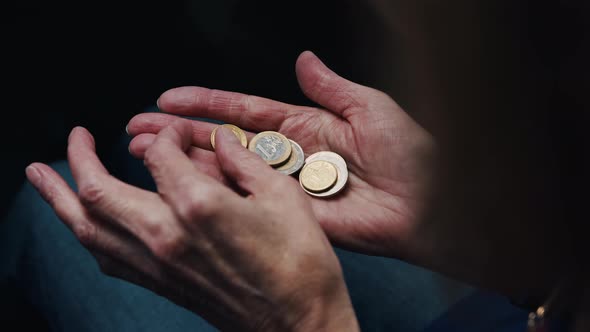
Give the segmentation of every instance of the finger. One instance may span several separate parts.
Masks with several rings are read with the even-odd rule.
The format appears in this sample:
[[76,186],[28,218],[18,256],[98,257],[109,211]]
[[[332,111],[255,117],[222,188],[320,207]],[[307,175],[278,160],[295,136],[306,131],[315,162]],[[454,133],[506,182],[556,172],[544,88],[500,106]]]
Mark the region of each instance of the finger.
[[191,140],[191,125],[189,120],[178,119],[171,125],[160,131],[151,147],[146,151],[144,161],[156,183],[159,192],[162,198],[172,206],[179,217],[186,221],[195,221],[216,214],[223,203],[238,196],[226,187],[197,169],[183,150],[184,146]]
[[[123,241],[123,237],[120,231],[110,228],[93,217],[89,215],[84,207],[80,202],[78,197],[66,182],[50,167],[44,164],[38,163],[32,163],[26,170],[26,175],[28,179],[42,197],[52,208],[58,217],[75,235],[82,244],[89,249],[112,254],[126,252],[130,262],[137,262],[137,255],[130,252],[129,240]],[[141,247],[137,243],[133,243],[137,249]]]
[[[170,125],[179,118],[178,116],[159,113],[143,113],[135,116],[130,120],[127,126],[127,131],[129,135],[133,136],[145,133],[157,134],[164,128]],[[193,120],[192,137],[192,145],[207,149],[212,149],[210,141],[211,132],[218,124]]]
[[161,110],[173,114],[217,119],[252,131],[279,130],[284,121],[288,118],[306,111],[311,108],[296,106],[255,96],[232,92],[196,87],[179,87],[164,92],[158,100],[158,105]]
[[[127,131],[129,135],[134,136],[146,133],[157,134],[164,128],[170,125],[179,118],[178,116],[158,113],[143,113],[135,116],[130,120],[127,126]],[[212,131],[219,125],[217,124],[204,121],[195,120],[191,120],[192,128],[192,145],[199,147],[203,149],[212,150],[211,142],[210,140]],[[244,131],[249,141],[255,134],[245,130]]]
[[96,230],[94,226],[90,221],[83,207],[80,203],[76,195],[63,178],[47,165],[39,163],[33,163],[26,168],[26,175],[28,180],[32,184],[42,197],[52,208],[58,217],[77,237],[84,245],[90,244],[94,244],[96,235]]
[[229,185],[228,180],[224,174],[217,158],[215,152],[210,151],[206,150],[196,147],[190,147],[186,153],[189,158],[193,163],[197,169],[210,177],[220,182],[225,185]]
[[243,147],[235,136],[229,129],[221,127],[216,132],[216,152],[219,163],[223,171],[229,178],[237,183],[239,187],[254,195],[263,193],[269,191],[270,187],[278,182],[282,183],[284,176],[280,173],[273,170],[264,160],[254,153]]
[[[189,147],[186,152],[189,158],[197,169],[209,176],[227,185],[227,180],[221,169],[216,156],[214,152],[195,147]],[[155,142],[156,134],[140,134],[132,139],[129,145],[129,152],[135,157],[139,159],[144,159],[146,150]]]
[[123,228],[147,245],[153,251],[159,250],[165,244],[175,241],[181,232],[178,225],[171,222],[164,225],[163,221],[174,220],[172,212],[156,193],[134,187],[123,182],[109,175],[95,153],[94,141],[90,133],[83,128],[77,126],[70,135],[68,149],[68,158],[73,176],[79,188],[79,200],[90,213],[111,222],[117,227]]
[[128,149],[131,155],[138,159],[143,159],[145,152],[153,143],[155,139],[156,135],[149,133],[144,133],[136,136],[131,140],[129,144]]
[[306,51],[299,56],[296,63],[296,73],[299,84],[302,90],[306,96],[315,102],[338,115],[347,118],[356,111],[364,109],[368,101],[367,94],[373,90],[345,79],[335,73],[323,64],[321,60],[310,51]]

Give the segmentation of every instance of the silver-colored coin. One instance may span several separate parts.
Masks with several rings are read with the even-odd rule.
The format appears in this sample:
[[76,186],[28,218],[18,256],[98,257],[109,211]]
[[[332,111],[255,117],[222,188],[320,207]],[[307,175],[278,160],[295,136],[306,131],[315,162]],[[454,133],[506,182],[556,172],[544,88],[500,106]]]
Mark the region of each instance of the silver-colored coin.
[[257,134],[250,142],[248,146],[249,149],[257,154],[269,164],[274,167],[281,165],[288,160],[291,154],[291,145],[288,139],[283,135],[277,132],[270,131],[266,131]]
[[289,139],[291,146],[291,155],[289,160],[283,165],[275,169],[284,174],[289,175],[293,174],[300,170],[303,166],[305,162],[305,158],[303,150],[300,145],[293,140]]
[[314,161],[320,160],[324,160],[332,163],[336,168],[338,173],[337,182],[328,190],[324,192],[316,193],[309,191],[302,187],[304,191],[313,196],[320,197],[326,197],[335,195],[341,191],[345,186],[347,182],[348,178],[348,172],[346,162],[341,156],[336,153],[329,151],[321,151],[316,153],[315,153],[306,158],[305,163],[310,163]]
[[317,160],[324,160],[329,161],[338,166],[340,166],[345,169],[347,169],[346,161],[345,161],[343,157],[336,153],[331,151],[320,151],[310,155],[305,159],[305,163],[310,163]]

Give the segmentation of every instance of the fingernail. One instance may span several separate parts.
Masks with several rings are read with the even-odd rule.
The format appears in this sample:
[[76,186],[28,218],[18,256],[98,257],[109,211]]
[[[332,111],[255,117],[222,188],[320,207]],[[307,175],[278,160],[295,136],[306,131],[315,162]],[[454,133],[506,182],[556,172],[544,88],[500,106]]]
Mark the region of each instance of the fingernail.
[[158,98],[156,102],[157,107],[160,111],[161,110],[160,103],[160,98]]
[[231,130],[232,129],[225,128],[227,127],[220,126],[217,131],[217,135],[228,142],[230,142],[234,143],[238,142],[238,138],[235,135]]
[[41,179],[41,175],[39,171],[35,166],[29,165],[25,170],[26,175],[29,181],[36,187],[37,187]]
[[129,135],[128,126],[129,125],[126,125],[125,130],[126,134]]

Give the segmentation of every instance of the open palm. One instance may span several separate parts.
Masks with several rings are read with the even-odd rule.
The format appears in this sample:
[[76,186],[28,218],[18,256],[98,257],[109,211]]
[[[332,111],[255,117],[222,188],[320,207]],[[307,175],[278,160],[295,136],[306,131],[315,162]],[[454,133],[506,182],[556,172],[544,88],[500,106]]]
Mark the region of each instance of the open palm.
[[[349,170],[349,180],[344,191],[329,199],[310,197],[314,211],[328,237],[338,246],[371,254],[405,256],[411,235],[421,214],[430,177],[430,162],[434,152],[433,138],[416,123],[385,93],[349,81],[332,72],[312,52],[303,52],[298,59],[296,66],[297,77],[304,94],[323,108],[292,105],[259,97],[198,87],[182,87],[169,90],[160,97],[158,104],[161,110],[172,115],[157,113],[140,114],[130,121],[127,130],[134,138],[130,145],[130,152],[140,158],[153,139],[155,134],[171,122],[177,115],[218,120],[236,125],[248,131],[250,138],[256,131],[277,130],[300,144],[306,155],[325,150],[336,152],[346,160]],[[198,167],[214,177],[224,180],[215,154],[210,151],[210,133],[216,125],[210,122],[194,120],[193,125],[193,147],[188,154]]]

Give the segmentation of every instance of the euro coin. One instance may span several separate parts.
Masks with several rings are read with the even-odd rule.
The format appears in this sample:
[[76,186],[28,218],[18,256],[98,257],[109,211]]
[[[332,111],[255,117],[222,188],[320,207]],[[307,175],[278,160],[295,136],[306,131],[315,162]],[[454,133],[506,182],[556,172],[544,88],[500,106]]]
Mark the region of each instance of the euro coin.
[[265,131],[259,133],[251,139],[248,145],[249,150],[256,153],[258,155],[270,165],[274,167],[278,167],[287,161],[290,157],[292,149],[290,141],[283,135],[277,132],[271,131]]
[[341,156],[336,153],[329,151],[321,151],[313,154],[306,158],[306,165],[314,162],[320,160],[329,162],[335,166],[337,171],[337,179],[335,184],[329,189],[325,191],[321,192],[314,192],[303,189],[309,194],[313,196],[320,197],[327,197],[335,195],[339,193],[345,186],[347,182],[348,178],[348,173],[347,166],[345,160]]
[[291,143],[291,155],[289,159],[286,163],[281,166],[277,167],[276,170],[284,174],[289,175],[293,174],[300,170],[305,162],[305,158],[303,150],[300,145],[289,138],[289,142]]
[[[242,146],[247,147],[248,142],[245,133],[238,127],[234,125],[230,124],[222,124],[221,126],[225,127],[231,130],[233,133],[239,140]],[[219,126],[217,126],[212,131],[210,139],[212,148],[215,149],[215,138],[216,132],[219,127]]]
[[308,191],[316,193],[319,192],[323,192],[331,188],[336,183],[338,174],[336,167],[330,162],[322,160],[318,160],[307,164],[302,168],[299,179],[302,187]]

